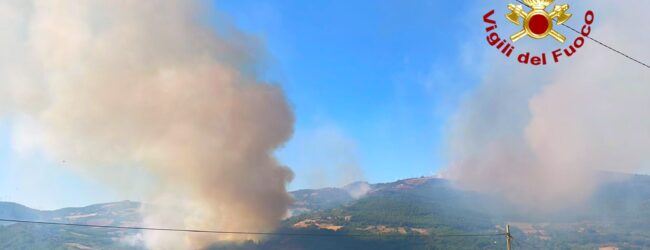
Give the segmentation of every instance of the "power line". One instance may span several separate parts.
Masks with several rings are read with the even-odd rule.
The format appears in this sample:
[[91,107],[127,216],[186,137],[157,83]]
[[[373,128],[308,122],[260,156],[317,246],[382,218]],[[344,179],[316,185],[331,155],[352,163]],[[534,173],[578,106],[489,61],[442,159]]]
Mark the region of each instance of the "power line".
[[367,234],[328,234],[306,233],[293,233],[271,232],[231,231],[209,230],[186,229],[170,228],[146,227],[109,226],[105,225],[95,225],[71,223],[36,221],[27,220],[5,219],[0,218],[0,222],[9,222],[31,224],[50,225],[83,227],[102,228],[114,229],[137,230],[164,231],[176,232],[199,233],[224,234],[255,235],[286,236],[311,237],[374,237],[378,236],[382,237],[389,236],[395,236],[399,237],[408,236],[435,237],[488,237],[501,236],[505,235],[504,233],[482,234],[446,234],[424,235],[389,235]]
[[[650,65],[649,65],[622,52],[594,38],[589,35],[590,36],[585,36],[589,39],[612,51],[621,55],[645,67],[650,69]],[[578,34],[582,35],[580,31],[570,26],[565,23],[561,24],[561,25],[569,29]],[[527,5],[521,0],[515,0],[518,2],[522,4]]]
[[[650,65],[649,65],[634,58],[610,46],[605,44],[602,42],[598,40],[597,40],[590,36],[585,36],[589,39],[623,56],[646,67],[650,69]],[[574,28],[563,23],[562,25],[579,34],[581,34],[581,32]]]

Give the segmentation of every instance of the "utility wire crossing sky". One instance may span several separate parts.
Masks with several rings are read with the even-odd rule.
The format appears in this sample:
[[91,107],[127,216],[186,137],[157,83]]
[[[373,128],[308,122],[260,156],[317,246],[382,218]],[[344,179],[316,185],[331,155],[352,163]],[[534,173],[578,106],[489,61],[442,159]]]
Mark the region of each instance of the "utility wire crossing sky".
[[[586,37],[602,46],[627,58],[649,69],[650,69],[650,65],[647,64],[635,58],[624,53],[619,50],[612,47],[588,35]],[[576,33],[581,35],[581,32],[563,22],[562,26],[564,26]],[[523,1],[519,0],[517,0],[518,2],[523,4],[526,5]]]
[[233,234],[256,235],[290,236],[305,237],[374,237],[378,236],[383,237],[412,237],[414,236],[440,238],[447,237],[481,237],[504,236],[506,233],[480,234],[445,234],[423,235],[416,234],[406,235],[388,235],[366,234],[327,234],[305,233],[293,233],[271,232],[259,232],[237,231],[204,230],[192,229],[165,228],[149,227],[137,227],[115,226],[95,225],[71,223],[50,222],[26,220],[4,219],[0,219],[1,222],[7,222],[33,224],[47,225],[68,226],[82,227],[103,228],[115,229],[138,230],[168,231],[175,232],[198,233],[223,234]]

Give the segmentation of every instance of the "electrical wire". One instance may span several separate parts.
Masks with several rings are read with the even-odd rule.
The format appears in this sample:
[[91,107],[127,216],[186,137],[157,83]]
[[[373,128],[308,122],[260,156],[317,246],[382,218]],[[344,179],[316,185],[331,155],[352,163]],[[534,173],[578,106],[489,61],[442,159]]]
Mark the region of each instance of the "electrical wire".
[[307,233],[293,233],[271,232],[230,231],[210,230],[187,229],[171,228],[147,227],[135,227],[121,226],[99,225],[82,224],[74,223],[51,222],[27,220],[5,219],[0,217],[0,222],[7,222],[31,224],[67,226],[83,227],[102,228],[113,229],[136,230],[165,231],[176,232],[199,233],[224,234],[255,235],[286,236],[311,237],[376,237],[378,236],[383,237],[387,236],[396,237],[414,236],[439,238],[446,237],[487,237],[502,236],[506,233],[480,234],[445,234],[423,235],[401,235],[357,234],[329,234]]
[[[625,53],[621,52],[621,51],[610,46],[594,38],[589,35],[590,36],[585,36],[589,39],[608,49],[625,57],[649,69],[650,69],[650,65],[639,60]],[[582,35],[580,31],[570,26],[565,23],[561,24],[561,25],[571,30],[576,33]],[[527,5],[521,0],[515,0],[518,2],[522,4]]]

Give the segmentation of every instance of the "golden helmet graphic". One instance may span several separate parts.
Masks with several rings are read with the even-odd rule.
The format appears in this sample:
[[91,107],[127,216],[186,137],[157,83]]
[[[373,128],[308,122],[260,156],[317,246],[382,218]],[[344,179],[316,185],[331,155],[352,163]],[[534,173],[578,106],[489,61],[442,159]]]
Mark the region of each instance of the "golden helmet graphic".
[[553,29],[554,23],[554,19],[557,19],[556,24],[560,25],[569,20],[572,15],[566,12],[569,8],[569,4],[555,5],[553,9],[550,13],[546,11],[546,8],[553,3],[553,0],[524,0],[522,1],[533,10],[529,12],[524,11],[522,5],[509,4],[508,8],[512,13],[505,15],[508,20],[516,25],[521,25],[520,20],[520,16],[524,21],[522,30],[511,36],[511,40],[515,42],[523,37],[527,35],[538,40],[550,35],[562,44],[567,38]]

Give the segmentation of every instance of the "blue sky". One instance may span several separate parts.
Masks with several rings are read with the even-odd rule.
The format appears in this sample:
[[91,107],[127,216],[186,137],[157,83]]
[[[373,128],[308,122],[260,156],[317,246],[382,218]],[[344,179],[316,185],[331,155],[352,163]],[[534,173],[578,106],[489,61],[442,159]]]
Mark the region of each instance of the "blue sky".
[[[218,0],[213,2],[209,22],[218,25],[222,15],[243,31],[259,39],[268,54],[264,63],[263,78],[282,86],[292,106],[296,119],[294,137],[276,153],[279,159],[294,171],[295,176],[289,190],[343,185],[354,180],[365,180],[373,183],[434,174],[444,165],[444,136],[448,120],[455,112],[462,96],[480,81],[481,64],[479,59],[484,52],[482,26],[478,25],[483,11],[467,1],[322,1]],[[70,170],[56,166],[57,162],[49,162],[37,153],[17,156],[11,146],[11,123],[6,121],[0,124],[0,161],[5,167],[0,168],[0,200],[12,200],[37,208],[55,208],[126,199],[140,199],[136,194],[124,196]],[[33,195],[48,190],[48,195]],[[18,176],[32,176],[29,181]]]
[[454,111],[461,95],[477,82],[477,76],[467,59],[469,43],[464,41],[482,39],[462,30],[468,20],[458,15],[472,6],[467,2],[422,1],[216,1],[216,8],[222,11],[241,29],[260,38],[271,57],[266,77],[283,85],[296,115],[295,136],[277,156],[294,170],[296,176],[291,189],[321,186],[317,182],[330,185],[343,184],[334,176],[347,174],[341,169],[333,169],[328,181],[321,182],[308,178],[315,165],[296,159],[305,154],[318,155],[315,149],[305,153],[300,139],[323,130],[333,130],[351,144],[355,144],[353,154],[365,180],[372,182],[383,182],[410,177],[434,174],[443,164],[441,151],[446,121]]
[[[508,134],[520,139],[523,125],[529,121],[529,99],[544,87],[547,81],[577,75],[578,80],[565,82],[588,84],[589,88],[579,87],[556,91],[570,97],[590,94],[594,82],[606,84],[610,78],[597,77],[596,73],[640,78],[643,85],[646,76],[622,57],[591,42],[570,60],[538,70],[504,58],[493,48],[487,45],[482,17],[490,9],[497,9],[494,17],[499,23],[499,34],[513,34],[522,28],[507,23],[504,18],[507,4],[515,1],[429,1],[425,0],[401,1],[361,0],[347,1],[255,0],[201,0],[209,3],[203,16],[197,18],[218,30],[221,22],[227,21],[258,40],[264,51],[260,77],[283,88],[295,114],[294,135],[275,155],[295,172],[289,190],[343,185],[355,180],[364,180],[374,183],[434,174],[445,167],[445,136],[452,117],[459,114],[459,104],[476,104],[469,109],[472,127],[480,134],[487,129],[494,135]],[[38,134],[30,134],[30,128],[12,126],[12,120],[0,119],[0,200],[12,200],[32,207],[48,209],[127,199],[143,200],[139,193],[121,193],[46,158],[41,153],[24,150]],[[647,49],[643,34],[629,35],[631,31],[624,28],[645,14],[640,12],[633,14],[613,1],[601,3],[581,3],[576,1],[571,5],[574,15],[592,7],[604,22],[594,27],[594,36],[613,46],[643,59]],[[536,42],[517,43],[518,51],[550,51],[558,46],[551,38]],[[626,84],[618,92],[607,89],[621,109],[640,106],[627,97]],[[28,138],[11,138],[13,129],[27,130]],[[482,151],[484,144],[476,142],[481,136],[470,134],[470,144]],[[130,176],[144,174],[128,168],[116,173]],[[612,112],[612,114],[632,114],[628,119],[634,121],[643,116],[630,112]],[[559,29],[571,41],[576,35],[567,30]],[[569,23],[578,28],[582,20],[574,17]],[[518,82],[517,74],[536,81]],[[513,115],[520,120],[501,122]],[[488,97],[487,103],[471,101]],[[616,117],[602,121],[626,120]]]

